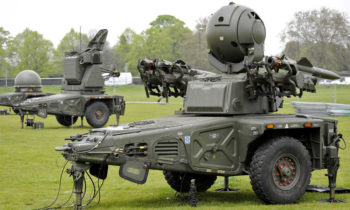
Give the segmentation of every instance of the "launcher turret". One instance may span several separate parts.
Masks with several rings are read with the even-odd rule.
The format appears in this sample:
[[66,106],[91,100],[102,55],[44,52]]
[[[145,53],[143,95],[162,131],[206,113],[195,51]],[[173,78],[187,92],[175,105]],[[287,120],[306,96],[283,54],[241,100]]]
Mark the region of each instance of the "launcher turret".
[[[341,78],[336,73],[313,66],[307,58],[302,58],[297,62],[286,57],[268,56],[264,56],[264,44],[266,33],[264,23],[258,14],[250,8],[232,3],[214,13],[207,25],[206,34],[209,51],[208,57],[209,61],[217,70],[222,71],[222,76],[208,73],[202,78],[197,77],[198,71],[191,68],[182,61],[168,62],[160,62],[156,60],[143,60],[139,62],[139,70],[146,89],[147,96],[152,95],[165,97],[174,96],[185,96],[183,113],[208,114],[218,114],[222,115],[259,113],[276,112],[283,104],[283,97],[297,96],[301,97],[304,91],[315,92],[315,86],[317,82],[317,77],[332,80]],[[169,90],[174,87],[174,91]]]
[[107,72],[113,76],[119,76],[120,73],[114,70],[111,70],[103,67],[102,55],[102,51],[107,37],[108,32],[105,28],[99,31],[89,43],[87,47],[83,52],[79,52],[73,51],[65,53],[64,66],[64,81],[62,87],[63,91],[75,91],[79,92],[83,94],[100,94],[104,92],[104,78],[102,75],[103,72]]

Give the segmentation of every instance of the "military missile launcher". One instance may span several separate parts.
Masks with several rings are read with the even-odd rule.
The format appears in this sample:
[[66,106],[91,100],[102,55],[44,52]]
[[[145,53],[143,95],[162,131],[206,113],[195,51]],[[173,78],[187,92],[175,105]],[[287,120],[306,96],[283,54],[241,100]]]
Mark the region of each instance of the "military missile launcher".
[[305,57],[297,62],[284,57],[264,56],[265,25],[259,15],[253,9],[231,3],[214,13],[208,23],[206,33],[209,50],[208,58],[211,64],[224,74],[218,75],[202,75],[181,61],[170,62],[166,61],[145,59],[139,61],[138,68],[144,83],[147,96],[154,95],[162,97],[184,96],[183,109],[170,116],[92,130],[87,133],[73,136],[66,139],[73,141],[57,148],[67,161],[72,161],[72,166],[68,171],[73,177],[76,200],[75,208],[79,209],[83,206],[82,199],[83,185],[86,174],[106,180],[108,168],[113,165],[119,166],[119,176],[139,184],[146,183],[149,169],[162,170],[165,178],[171,188],[178,192],[189,192],[194,183],[198,192],[203,192],[210,188],[218,176],[232,176],[249,175],[254,192],[266,204],[287,204],[297,202],[303,195],[310,181],[312,170],[327,169],[330,189],[330,202],[336,202],[335,191],[337,172],[339,165],[338,148],[342,138],[337,129],[337,120],[315,117],[307,115],[281,114],[272,114],[283,106],[283,97],[301,96],[304,91],[315,92],[316,77],[331,79],[340,78],[337,74],[327,70],[316,68]]
[[166,60],[153,59],[153,60],[145,58],[147,59],[139,59],[137,68],[144,83],[146,95],[148,98],[152,95],[162,97],[159,99],[166,98],[166,102],[168,102],[168,97],[183,97],[186,95],[187,83],[193,80],[211,80],[211,81],[219,79],[221,76],[215,74],[211,72],[195,69],[193,69],[189,66],[182,60],[176,60],[175,62],[171,62]]
[[7,106],[12,108],[13,110],[14,105],[26,100],[27,99],[45,96],[51,95],[53,94],[49,93],[42,92],[41,78],[40,77],[35,71],[31,70],[24,70],[19,73],[16,77],[14,81],[15,92],[11,93],[8,93],[0,94],[0,106]]
[[67,126],[72,126],[77,120],[80,116],[82,123],[85,116],[88,123],[95,128],[104,126],[107,122],[111,114],[117,114],[117,125],[119,122],[119,116],[124,114],[125,105],[123,96],[104,94],[104,78],[101,73],[106,73],[110,76],[119,76],[119,72],[113,69],[104,68],[102,60],[102,52],[106,39],[108,31],[104,29],[99,31],[89,43],[87,49],[81,52],[66,52],[64,62],[64,80],[62,86],[62,93],[50,96],[26,100],[16,105],[15,109],[20,113],[22,125],[23,128],[24,115],[29,114],[35,114],[41,117],[46,118],[48,114],[55,115],[58,122],[62,125]]

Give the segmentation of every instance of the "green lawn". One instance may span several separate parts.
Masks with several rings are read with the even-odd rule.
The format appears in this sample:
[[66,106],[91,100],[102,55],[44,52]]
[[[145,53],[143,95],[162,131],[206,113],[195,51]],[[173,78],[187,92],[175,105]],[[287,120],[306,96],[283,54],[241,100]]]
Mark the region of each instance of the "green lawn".
[[[65,143],[64,138],[74,134],[87,132],[90,128],[85,121],[85,128],[79,128],[79,120],[74,128],[64,128],[57,123],[54,117],[50,116],[46,119],[36,118],[37,121],[43,121],[46,129],[36,130],[29,128],[20,129],[19,116],[13,115],[0,116],[0,209],[30,209],[43,207],[51,202],[56,195],[60,171],[64,161],[60,154],[54,151],[54,146],[61,146]],[[175,193],[167,184],[160,171],[150,171],[146,184],[138,185],[120,178],[118,174],[118,167],[110,167],[107,178],[102,189],[101,203],[93,209],[149,209],[153,208],[162,209],[190,209],[189,205],[176,201]],[[264,205],[255,195],[250,185],[249,176],[230,177],[230,187],[240,189],[240,192],[232,193],[215,193],[214,189],[223,187],[224,182],[221,176],[209,191],[200,195],[199,209],[289,209],[350,209],[350,204],[318,204],[317,200],[328,198],[328,194],[312,193],[306,193],[298,204],[282,206],[278,205]],[[182,99],[171,99],[170,102],[177,102],[168,105],[128,103],[125,115],[121,117],[121,123],[143,120],[173,114],[175,110],[181,108]],[[142,86],[123,86],[118,88],[107,87],[107,92],[124,95],[126,101],[143,101],[154,102],[158,99],[154,97],[147,99]],[[338,186],[350,188],[350,182],[348,177],[350,173],[350,156],[349,149],[340,152],[341,160],[341,166],[338,174]],[[333,86],[328,87],[324,86],[318,88],[318,94],[307,94],[299,101],[316,101],[333,102]],[[337,86],[337,102],[350,104],[350,86]],[[64,201],[70,194],[72,187],[72,178],[64,174],[60,201]],[[339,117],[339,130],[348,141],[350,137],[350,118]],[[329,183],[324,175],[326,170],[313,172],[311,183],[325,186]],[[279,113],[293,113],[290,102],[297,99],[292,98],[286,100],[285,108]],[[43,87],[44,91],[58,93],[61,89],[57,86]],[[350,194],[337,195],[337,198],[346,200],[350,203]],[[13,88],[0,88],[0,93],[13,91]],[[107,124],[115,123],[114,115]]]

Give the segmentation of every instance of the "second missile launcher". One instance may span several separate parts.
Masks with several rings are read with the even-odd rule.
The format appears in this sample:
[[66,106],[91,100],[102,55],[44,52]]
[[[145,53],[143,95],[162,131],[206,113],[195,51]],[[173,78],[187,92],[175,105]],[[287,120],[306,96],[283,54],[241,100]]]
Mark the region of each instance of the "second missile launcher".
[[57,120],[61,125],[70,126],[74,124],[80,116],[83,123],[83,116],[91,126],[96,128],[104,126],[107,122],[111,114],[117,114],[117,123],[119,123],[119,116],[124,114],[125,104],[123,96],[106,94],[104,92],[104,78],[101,73],[107,73],[111,76],[119,76],[119,72],[112,69],[108,69],[103,66],[102,55],[102,51],[107,37],[108,31],[105,29],[99,31],[89,43],[87,48],[81,52],[66,52],[64,62],[64,80],[62,86],[62,93],[50,96],[26,100],[20,103],[16,104],[15,109],[21,114],[22,128],[25,114],[35,114],[41,117],[46,118],[48,114],[55,115]]

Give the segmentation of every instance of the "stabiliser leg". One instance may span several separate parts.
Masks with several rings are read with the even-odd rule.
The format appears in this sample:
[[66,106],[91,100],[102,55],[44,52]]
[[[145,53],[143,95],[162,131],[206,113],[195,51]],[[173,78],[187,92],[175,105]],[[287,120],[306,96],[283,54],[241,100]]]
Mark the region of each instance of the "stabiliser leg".
[[73,120],[74,116],[71,116],[71,128],[73,128]]
[[197,193],[196,184],[195,185],[196,181],[195,179],[191,179],[190,182],[191,182],[190,187],[189,194],[190,192],[190,197],[189,202],[192,207],[196,207],[198,202],[198,200],[196,196]]
[[21,127],[23,130],[24,126],[24,114],[21,109],[20,111],[19,109],[19,113],[21,122]]
[[329,158],[327,166],[327,172],[326,176],[328,177],[329,182],[330,194],[330,198],[328,199],[319,200],[318,202],[325,203],[334,203],[345,202],[345,201],[338,199],[335,198],[336,181],[338,168],[339,168],[339,158],[337,157],[333,157],[335,158]]
[[229,188],[229,178],[230,177],[226,176],[224,178],[224,188],[215,189],[215,191],[220,192],[238,192],[239,190],[237,189]]
[[21,114],[20,116],[21,122],[21,127],[23,130],[24,126],[24,115]]
[[84,126],[83,124],[84,120],[84,116],[81,116],[81,128],[85,127]]
[[120,116],[119,112],[117,113],[116,114],[117,126],[119,126],[120,120]]
[[73,174],[74,188],[74,193],[76,197],[76,199],[75,210],[81,210],[82,208],[82,198],[83,186],[84,172],[78,172],[80,173],[75,173]]
[[67,173],[71,175],[73,178],[74,185],[74,189],[73,193],[75,194],[76,200],[74,207],[75,210],[81,210],[82,208],[82,198],[83,188],[84,176],[84,172],[90,168],[90,165],[82,164],[77,162],[73,162],[72,167],[71,169],[67,169]]

